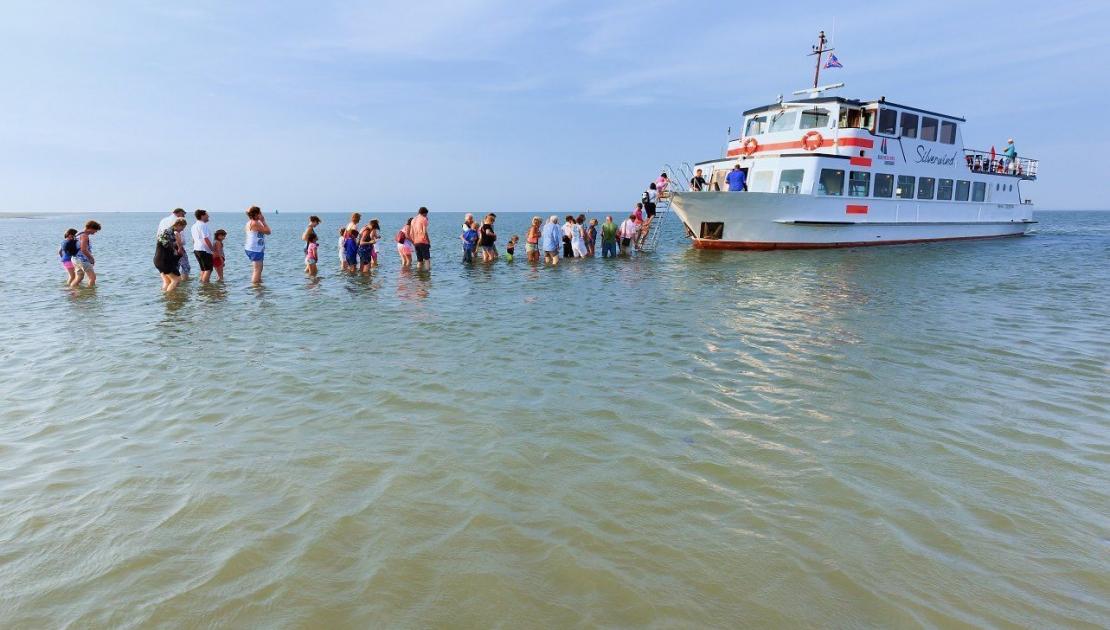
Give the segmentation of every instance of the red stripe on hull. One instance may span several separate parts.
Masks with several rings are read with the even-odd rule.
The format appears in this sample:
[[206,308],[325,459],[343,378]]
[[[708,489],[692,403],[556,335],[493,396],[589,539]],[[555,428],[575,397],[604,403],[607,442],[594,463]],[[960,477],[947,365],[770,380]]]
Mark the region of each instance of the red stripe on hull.
[[872,159],[863,157],[851,157],[850,160],[850,165],[855,166],[870,167],[872,164]]
[[846,207],[846,214],[867,214],[868,212],[869,206],[863,205],[848,204]]
[[[829,139],[824,139],[820,146],[809,149],[805,147],[802,140],[775,143],[771,143],[764,145],[758,145],[756,149],[752,154],[757,153],[795,149],[813,150],[835,146],[852,146],[866,148],[874,148],[874,141],[864,138],[854,138],[848,137],[837,140]],[[726,157],[733,157],[744,154],[741,146],[737,148],[729,149],[726,153]]]
[[694,247],[700,249],[733,250],[766,250],[789,249],[819,249],[846,248],[870,246],[897,245],[916,244],[949,241],[972,240],[982,240],[1025,236],[1024,232],[1013,234],[922,239],[823,243],[760,242],[705,240],[696,239],[692,242]]

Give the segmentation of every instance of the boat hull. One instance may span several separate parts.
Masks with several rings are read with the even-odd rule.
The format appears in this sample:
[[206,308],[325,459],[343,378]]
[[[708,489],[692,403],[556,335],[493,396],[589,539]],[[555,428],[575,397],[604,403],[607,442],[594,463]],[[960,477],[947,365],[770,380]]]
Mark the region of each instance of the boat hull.
[[745,192],[682,192],[673,194],[671,206],[693,236],[693,246],[705,249],[801,249],[895,245],[941,241],[998,238],[1024,235],[1034,225],[1029,204],[978,203],[841,197]]

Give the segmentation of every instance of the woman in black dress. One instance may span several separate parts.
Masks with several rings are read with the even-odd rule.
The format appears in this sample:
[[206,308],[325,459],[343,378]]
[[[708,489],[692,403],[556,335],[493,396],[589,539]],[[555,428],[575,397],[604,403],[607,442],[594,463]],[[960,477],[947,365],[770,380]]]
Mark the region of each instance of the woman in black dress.
[[187,222],[184,218],[180,218],[171,226],[158,235],[154,257],[154,264],[162,276],[162,292],[172,291],[180,281],[180,276],[178,268],[179,261],[184,252],[180,234],[185,229]]

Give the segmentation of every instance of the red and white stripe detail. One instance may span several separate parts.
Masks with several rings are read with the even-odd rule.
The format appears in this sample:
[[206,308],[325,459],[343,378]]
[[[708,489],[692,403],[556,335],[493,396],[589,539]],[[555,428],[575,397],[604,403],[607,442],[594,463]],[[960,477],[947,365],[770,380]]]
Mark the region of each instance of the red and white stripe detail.
[[[823,148],[836,146],[845,147],[858,147],[869,149],[874,147],[874,141],[866,138],[845,137],[838,140],[824,139],[817,148]],[[777,152],[793,149],[806,149],[802,139],[795,141],[764,144],[760,144],[752,153]],[[744,152],[742,147],[727,150],[727,157],[741,156]]]

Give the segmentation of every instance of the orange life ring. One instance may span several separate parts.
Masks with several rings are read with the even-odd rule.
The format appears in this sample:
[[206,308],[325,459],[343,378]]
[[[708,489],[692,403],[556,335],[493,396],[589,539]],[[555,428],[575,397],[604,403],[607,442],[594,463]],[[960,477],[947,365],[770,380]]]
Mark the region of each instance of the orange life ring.
[[758,149],[759,145],[756,139],[752,137],[748,137],[750,138],[745,139],[742,145],[742,151],[744,155],[749,156],[755,153]]
[[821,147],[824,141],[823,137],[819,132],[811,130],[804,135],[801,142],[804,149],[812,151]]

